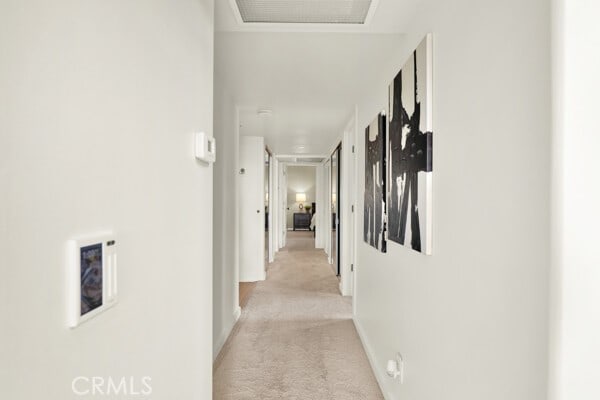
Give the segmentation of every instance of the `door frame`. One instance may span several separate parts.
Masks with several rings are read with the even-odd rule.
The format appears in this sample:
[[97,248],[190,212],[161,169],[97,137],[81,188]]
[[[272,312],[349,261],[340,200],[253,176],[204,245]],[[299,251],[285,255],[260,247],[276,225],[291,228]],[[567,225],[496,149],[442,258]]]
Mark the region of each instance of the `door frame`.
[[268,209],[267,207],[268,217],[267,223],[268,232],[267,241],[268,247],[266,256],[268,263],[272,263],[274,260],[274,222],[275,220],[273,211],[275,208],[273,203],[276,199],[273,188],[275,183],[274,175],[273,172],[275,159],[269,147],[265,144],[265,151],[268,156],[269,168],[267,173],[268,177],[268,186],[267,190],[268,200]]
[[[342,142],[341,140],[331,154],[330,159],[333,161],[334,154],[336,157],[336,163],[335,167],[336,171],[336,186],[335,190],[336,196],[335,203],[336,201],[336,215],[335,222],[332,221],[332,224],[335,224],[336,232],[336,244],[335,248],[336,260],[336,267],[335,265],[336,274],[341,280],[342,270],[342,252],[345,246],[342,246],[342,219],[343,221],[342,204],[342,167]],[[330,192],[332,191],[333,180],[330,176]],[[333,163],[331,163],[331,170],[330,175],[334,172],[333,167]],[[333,203],[333,198],[330,204],[331,206]]]
[[342,155],[340,164],[341,170],[341,194],[342,200],[340,211],[342,216],[341,237],[341,246],[342,250],[341,255],[342,268],[340,284],[340,290],[343,296],[354,296],[355,292],[354,288],[356,279],[356,255],[357,237],[356,232],[358,212],[356,205],[357,193],[358,189],[361,185],[358,182],[357,153],[356,155],[357,121],[357,113],[356,109],[354,114],[348,122],[343,133],[342,146]]

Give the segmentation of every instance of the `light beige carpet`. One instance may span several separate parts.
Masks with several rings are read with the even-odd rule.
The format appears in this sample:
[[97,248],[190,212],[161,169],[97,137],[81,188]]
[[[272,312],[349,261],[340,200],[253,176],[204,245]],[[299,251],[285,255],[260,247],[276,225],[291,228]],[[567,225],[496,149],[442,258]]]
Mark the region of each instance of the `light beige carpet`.
[[214,364],[214,399],[223,400],[258,399],[262,400],[289,399],[305,399],[374,400],[383,398],[351,318],[351,301],[339,294],[337,280],[328,264],[325,253],[321,250],[315,250],[312,232],[288,232],[288,246],[277,254],[275,262],[269,267],[267,281],[258,283],[238,323]]

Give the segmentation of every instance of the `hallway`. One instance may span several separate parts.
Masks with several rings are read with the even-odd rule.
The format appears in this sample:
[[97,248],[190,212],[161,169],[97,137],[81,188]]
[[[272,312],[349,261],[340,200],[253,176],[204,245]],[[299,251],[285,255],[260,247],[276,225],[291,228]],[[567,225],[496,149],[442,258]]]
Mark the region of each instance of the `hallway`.
[[339,283],[328,263],[324,251],[314,248],[313,232],[288,232],[287,246],[278,253],[274,263],[269,267],[267,280],[258,283],[229,339],[214,364],[214,399],[371,399],[383,398],[372,371],[352,321],[351,299],[340,297],[338,287]]

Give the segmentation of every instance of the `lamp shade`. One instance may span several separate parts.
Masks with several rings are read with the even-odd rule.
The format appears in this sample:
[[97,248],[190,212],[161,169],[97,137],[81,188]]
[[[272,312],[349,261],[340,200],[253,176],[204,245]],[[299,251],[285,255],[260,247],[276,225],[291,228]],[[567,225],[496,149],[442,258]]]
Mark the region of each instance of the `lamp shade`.
[[306,194],[304,193],[296,193],[296,202],[305,202],[306,200]]

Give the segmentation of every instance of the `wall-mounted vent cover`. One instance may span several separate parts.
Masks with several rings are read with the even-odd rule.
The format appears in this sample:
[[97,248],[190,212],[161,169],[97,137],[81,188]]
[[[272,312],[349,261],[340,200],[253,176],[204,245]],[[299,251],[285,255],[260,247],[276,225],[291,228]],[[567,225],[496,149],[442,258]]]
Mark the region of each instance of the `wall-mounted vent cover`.
[[326,24],[364,24],[371,10],[374,0],[235,0],[241,19],[245,23],[303,23]]

